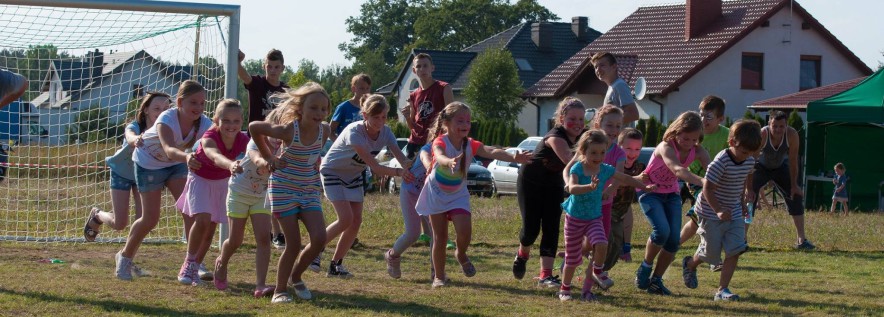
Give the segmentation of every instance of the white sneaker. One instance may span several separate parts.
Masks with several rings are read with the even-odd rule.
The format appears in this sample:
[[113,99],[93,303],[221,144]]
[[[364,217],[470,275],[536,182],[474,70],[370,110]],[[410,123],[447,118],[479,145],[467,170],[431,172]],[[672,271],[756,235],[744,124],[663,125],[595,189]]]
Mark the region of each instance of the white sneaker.
[[592,273],[592,279],[595,281],[597,286],[603,290],[607,290],[614,285],[614,281],[608,277],[607,272],[603,271],[602,273],[597,275],[594,273]]
[[195,286],[201,284],[202,280],[200,280],[198,273],[199,268],[199,264],[195,262],[189,261],[184,261],[179,271],[177,278],[180,283],[186,285],[193,285]]
[[321,272],[321,252],[312,262],[309,266],[308,269],[312,271],[317,273]]
[[434,289],[443,287],[446,285],[446,281],[442,279],[438,278],[434,278],[432,284],[432,288]]
[[124,257],[122,254],[122,251],[115,254],[115,264],[116,262],[115,274],[117,278],[122,280],[131,281],[132,279],[132,269],[131,271],[132,262],[131,258]]
[[207,269],[203,263],[200,263],[199,266],[198,271],[198,275],[200,280],[208,281],[212,281],[214,277],[213,272]]

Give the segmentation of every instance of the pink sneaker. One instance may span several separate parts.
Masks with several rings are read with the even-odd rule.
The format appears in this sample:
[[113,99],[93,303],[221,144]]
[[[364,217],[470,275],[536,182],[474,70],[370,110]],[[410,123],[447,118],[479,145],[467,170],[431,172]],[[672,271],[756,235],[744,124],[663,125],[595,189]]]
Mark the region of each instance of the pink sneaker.
[[255,291],[254,292],[254,297],[257,298],[261,298],[263,297],[272,295],[274,293],[275,287],[271,286],[263,286],[259,287],[256,287]]
[[401,257],[392,255],[392,248],[383,254],[387,265],[387,271],[389,276],[395,279],[401,278],[401,271],[400,267]]
[[228,285],[227,280],[227,270],[226,265],[221,265],[221,258],[219,257],[215,259],[214,270],[214,277],[213,281],[214,285],[217,289],[222,291],[227,289]]
[[194,261],[185,261],[179,271],[178,277],[178,281],[182,284],[195,286],[201,284],[201,281],[198,275],[198,270],[199,264]]

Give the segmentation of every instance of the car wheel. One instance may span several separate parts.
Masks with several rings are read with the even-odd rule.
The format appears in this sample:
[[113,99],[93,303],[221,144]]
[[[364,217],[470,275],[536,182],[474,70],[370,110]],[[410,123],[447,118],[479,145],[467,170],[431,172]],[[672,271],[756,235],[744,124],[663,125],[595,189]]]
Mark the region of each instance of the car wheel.
[[398,191],[398,189],[396,185],[395,180],[393,177],[390,177],[388,183],[387,188],[389,193],[392,194],[396,194]]

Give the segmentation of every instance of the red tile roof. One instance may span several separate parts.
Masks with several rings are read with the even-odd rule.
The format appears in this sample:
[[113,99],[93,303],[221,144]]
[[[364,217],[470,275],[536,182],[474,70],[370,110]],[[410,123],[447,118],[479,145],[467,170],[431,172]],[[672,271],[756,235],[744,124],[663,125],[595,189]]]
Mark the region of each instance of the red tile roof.
[[867,77],[862,77],[833,84],[806,90],[799,92],[790,94],[783,96],[755,102],[750,108],[759,109],[775,109],[779,108],[796,109],[805,109],[808,103],[818,100],[823,99],[847,90],[854,87]]
[[[570,90],[573,80],[580,76],[574,72],[592,70],[588,57],[597,52],[606,51],[619,55],[638,55],[633,76],[646,78],[648,85],[648,93],[665,95],[674,90],[781,9],[789,5],[790,0],[739,0],[722,2],[722,17],[711,24],[698,36],[685,41],[685,4],[641,7],[564,63],[536,85],[528,89],[523,96],[528,97],[559,97]],[[871,70],[842,43],[796,2],[793,2],[793,12],[813,27],[860,70],[870,74]]]

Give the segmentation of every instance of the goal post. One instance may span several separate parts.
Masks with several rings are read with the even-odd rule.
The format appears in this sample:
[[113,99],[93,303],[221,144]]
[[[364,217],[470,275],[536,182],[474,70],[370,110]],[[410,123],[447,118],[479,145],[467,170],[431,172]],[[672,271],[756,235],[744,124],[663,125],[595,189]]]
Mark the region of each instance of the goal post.
[[[133,119],[141,97],[150,91],[160,91],[174,96],[180,83],[188,79],[198,80],[207,90],[207,116],[211,114],[220,99],[237,97],[240,6],[230,5],[160,1],[76,0],[0,0],[0,67],[23,75],[30,81],[25,95],[0,111],[0,214],[0,241],[82,242],[86,217],[92,205],[107,211],[112,210],[108,168],[104,159],[121,147],[123,128]],[[146,242],[179,241],[183,238],[183,224],[170,195],[164,193],[159,225],[148,235]],[[105,224],[97,241],[106,242],[124,242],[129,230],[116,231]],[[129,225],[136,219],[135,203],[130,194]]]

